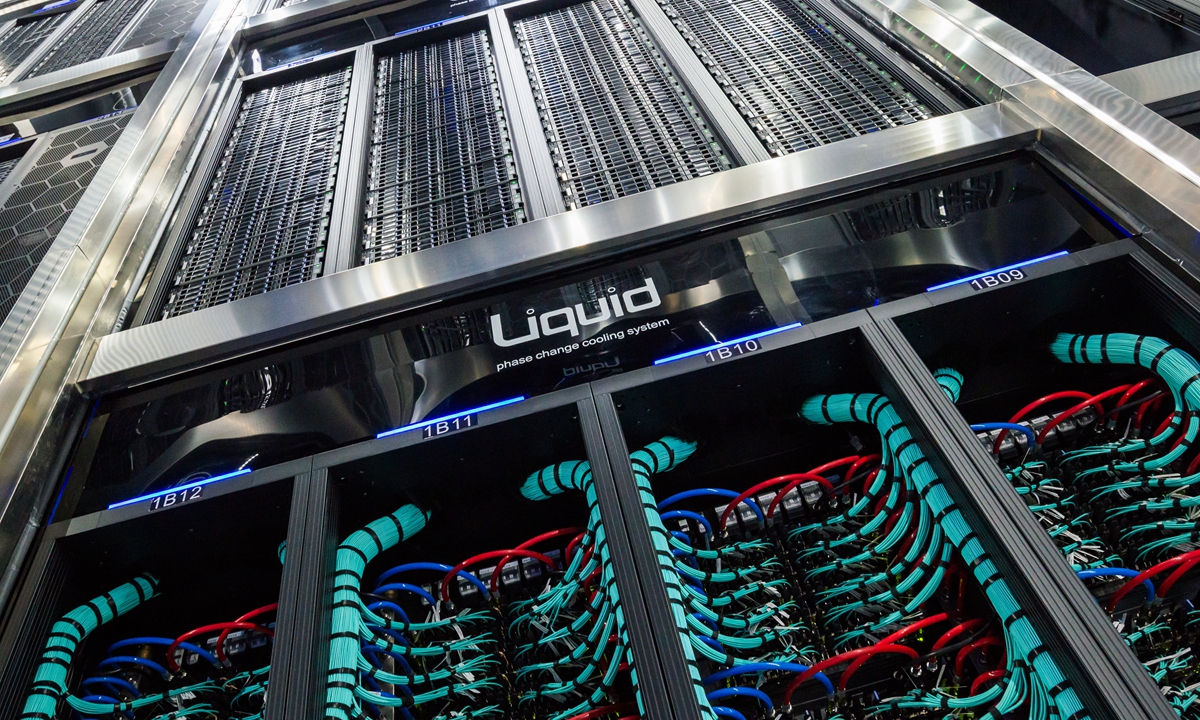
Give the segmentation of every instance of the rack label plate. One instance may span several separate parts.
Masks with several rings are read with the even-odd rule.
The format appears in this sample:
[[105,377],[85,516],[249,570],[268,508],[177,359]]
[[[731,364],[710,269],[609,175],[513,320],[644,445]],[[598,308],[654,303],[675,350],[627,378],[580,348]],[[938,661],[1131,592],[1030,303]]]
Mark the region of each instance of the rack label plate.
[[424,439],[429,439],[446,435],[475,426],[478,421],[478,413],[473,413],[468,415],[439,422],[422,428],[422,435]]
[[1011,269],[1013,270],[1004,271],[974,279],[969,284],[974,291],[979,291],[991,288],[1021,280],[1027,277],[1021,269]]
[[204,486],[197,486],[158,496],[150,500],[147,507],[148,512],[153,512],[197,500],[201,498]]

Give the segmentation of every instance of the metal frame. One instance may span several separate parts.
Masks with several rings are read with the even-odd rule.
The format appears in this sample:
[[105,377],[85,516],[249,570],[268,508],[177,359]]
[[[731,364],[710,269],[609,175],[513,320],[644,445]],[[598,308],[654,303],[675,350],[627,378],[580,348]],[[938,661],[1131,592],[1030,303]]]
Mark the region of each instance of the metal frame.
[[[914,173],[1029,146],[1037,132],[1000,105],[990,105],[871,135],[846,147],[834,144],[646,192],[343,272],[162,322],[139,326],[104,338],[85,378],[80,378],[89,390],[133,384],[198,366],[221,355],[230,356],[426,304],[435,297],[441,299],[553,271],[568,263],[589,261],[790,206],[869,187],[902,172]],[[936,156],[927,151],[932,143],[943,151]]]
[[1178,124],[1184,124],[1190,120],[1190,116],[1200,110],[1200,50],[1160,61],[1104,75],[1099,78],[1143,105]]

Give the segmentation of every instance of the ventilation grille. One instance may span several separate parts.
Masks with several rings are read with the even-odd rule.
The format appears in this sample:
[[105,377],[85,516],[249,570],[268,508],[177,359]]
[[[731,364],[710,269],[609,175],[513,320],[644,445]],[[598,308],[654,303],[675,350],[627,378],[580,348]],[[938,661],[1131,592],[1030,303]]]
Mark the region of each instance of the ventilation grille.
[[524,219],[510,142],[486,31],[479,31],[381,59],[378,64],[365,226],[360,257],[363,264],[403,255],[517,224]]
[[7,80],[10,74],[38,48],[67,18],[67,12],[17,24],[0,34],[0,82]]
[[781,155],[929,118],[932,113],[894,78],[811,7],[792,0],[659,0],[669,17],[771,153]]
[[348,68],[254,92],[243,101],[196,220],[185,236],[185,245],[161,318],[187,313],[306,281],[320,275],[329,225],[336,172],[351,76]]
[[675,77],[623,0],[592,0],[514,22],[514,26],[568,209],[581,207],[710,174],[729,167],[727,158]]
[[29,280],[133,113],[124,113],[57,134],[0,207],[0,320],[7,317]]
[[22,79],[43,75],[103,57],[108,49],[143,7],[145,0],[104,0],[93,5],[86,11],[86,15],[73,25],[53,46],[49,52],[28,71],[22,75]]
[[121,44],[117,52],[140,48],[158,42],[184,35],[190,28],[205,5],[205,0],[157,0]]
[[4,182],[19,162],[21,158],[16,158],[4,161],[0,161],[0,185]]

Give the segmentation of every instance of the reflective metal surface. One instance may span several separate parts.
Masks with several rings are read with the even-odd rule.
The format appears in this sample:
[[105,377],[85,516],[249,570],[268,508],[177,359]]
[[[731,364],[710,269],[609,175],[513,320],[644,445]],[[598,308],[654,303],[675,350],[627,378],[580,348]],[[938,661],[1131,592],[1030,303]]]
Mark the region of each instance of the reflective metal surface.
[[86,97],[105,93],[116,87],[151,76],[163,67],[179,44],[179,39],[172,39],[148,46],[115,54],[73,67],[39,76],[0,88],[0,123],[11,122],[47,112]]
[[1101,79],[1140,103],[1166,117],[1170,118],[1194,111],[1200,104],[1200,51],[1198,51],[1100,76]]
[[88,387],[109,386],[193,366],[219,356],[265,347],[278,340],[328,330],[493,282],[550,271],[562,263],[624,251],[648,240],[702,229],[774,208],[867,187],[886,177],[1025,146],[1034,140],[1035,130],[1000,105],[992,105],[776,159],[558,215],[407,256],[395,258],[193,314],[128,330],[103,338],[86,376]]

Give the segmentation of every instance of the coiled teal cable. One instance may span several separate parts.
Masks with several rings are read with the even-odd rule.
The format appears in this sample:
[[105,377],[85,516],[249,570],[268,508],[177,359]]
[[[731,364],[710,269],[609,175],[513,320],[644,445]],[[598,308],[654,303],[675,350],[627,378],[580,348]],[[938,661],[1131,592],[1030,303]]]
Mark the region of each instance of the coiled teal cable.
[[47,720],[55,717],[58,704],[67,693],[66,679],[76,652],[85,637],[98,627],[120,616],[156,595],[159,581],[151,575],[143,574],[84,604],[69,612],[53,626],[20,718],[24,720]]

